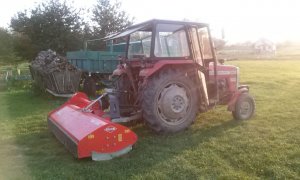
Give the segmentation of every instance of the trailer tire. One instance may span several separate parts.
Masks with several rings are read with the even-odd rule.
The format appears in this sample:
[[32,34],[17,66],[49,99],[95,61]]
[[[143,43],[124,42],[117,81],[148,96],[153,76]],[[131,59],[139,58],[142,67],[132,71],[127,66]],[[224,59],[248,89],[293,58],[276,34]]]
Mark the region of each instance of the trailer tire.
[[177,70],[171,69],[164,69],[156,74],[149,78],[146,86],[143,91],[142,105],[143,117],[144,120],[149,127],[156,132],[164,134],[173,133],[181,131],[189,127],[193,122],[196,118],[197,110],[198,112],[197,101],[197,89],[191,77],[188,77],[187,73],[184,72],[184,69]]
[[83,85],[83,90],[87,95],[91,96],[95,96],[96,94],[96,84],[95,80],[91,77],[88,77],[84,80]]
[[232,116],[233,114],[234,119],[239,120],[247,120],[251,118],[254,115],[255,111],[255,103],[254,99],[251,95],[247,93],[242,93],[237,100],[234,111],[232,111]]

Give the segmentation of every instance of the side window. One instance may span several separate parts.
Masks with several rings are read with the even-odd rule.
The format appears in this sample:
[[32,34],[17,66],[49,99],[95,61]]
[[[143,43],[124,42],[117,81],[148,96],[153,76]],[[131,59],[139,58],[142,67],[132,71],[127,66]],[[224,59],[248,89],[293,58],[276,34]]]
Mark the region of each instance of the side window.
[[146,37],[146,38],[142,40],[142,45],[143,51],[146,56],[146,57],[150,57],[150,53],[151,43],[151,33],[150,35]]
[[134,58],[135,56],[139,56],[150,57],[151,38],[152,32],[146,31],[138,31],[130,35],[129,47],[128,52],[128,58]]
[[126,49],[127,38],[125,37],[120,37],[122,38],[118,38],[110,41],[107,41],[107,51],[117,52],[124,53]]
[[203,59],[211,59],[213,58],[212,51],[208,31],[207,27],[202,28],[198,29],[198,34],[199,40],[201,47],[201,48],[203,55]]
[[186,33],[185,29],[183,25],[176,25],[162,24],[158,24],[156,28],[156,33],[155,44],[154,55],[157,57],[186,57],[190,56]]

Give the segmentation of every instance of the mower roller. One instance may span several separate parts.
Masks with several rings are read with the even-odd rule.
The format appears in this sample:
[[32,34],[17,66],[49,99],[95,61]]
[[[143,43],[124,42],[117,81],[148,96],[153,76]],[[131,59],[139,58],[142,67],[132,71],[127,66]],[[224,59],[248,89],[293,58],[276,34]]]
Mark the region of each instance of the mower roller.
[[99,101],[103,96],[93,101],[90,101],[87,96],[83,93],[78,92],[67,102],[57,109],[51,112],[48,116],[48,126],[57,138],[75,157],[79,158],[92,157],[93,160],[108,160],[126,153],[130,151],[137,140],[137,135],[127,127],[111,122],[109,117],[100,117],[104,115],[104,113],[101,108]]

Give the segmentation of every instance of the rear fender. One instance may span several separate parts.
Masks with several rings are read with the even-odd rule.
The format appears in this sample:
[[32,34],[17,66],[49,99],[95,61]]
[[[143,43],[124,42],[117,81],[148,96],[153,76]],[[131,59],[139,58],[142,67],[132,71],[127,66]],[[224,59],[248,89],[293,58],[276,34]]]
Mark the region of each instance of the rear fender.
[[143,69],[140,71],[139,76],[142,77],[147,78],[151,76],[162,69],[163,68],[168,66],[179,65],[181,66],[182,65],[192,66],[196,63],[192,60],[162,60],[156,63],[152,67]]
[[235,105],[237,101],[241,94],[246,93],[250,92],[249,91],[249,90],[248,86],[241,86],[234,94],[228,104],[228,106],[227,110],[230,111],[234,111],[235,109]]

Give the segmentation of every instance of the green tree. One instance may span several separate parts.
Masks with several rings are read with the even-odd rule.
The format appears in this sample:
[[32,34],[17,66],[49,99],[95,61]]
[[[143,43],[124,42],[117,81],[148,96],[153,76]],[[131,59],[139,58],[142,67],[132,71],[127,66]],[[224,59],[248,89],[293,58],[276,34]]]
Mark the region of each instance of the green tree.
[[[95,38],[102,38],[112,33],[118,32],[125,29],[127,27],[133,24],[133,18],[130,18],[128,14],[125,11],[121,10],[121,3],[117,1],[113,4],[108,0],[98,0],[96,6],[93,10],[93,15],[92,19],[96,24],[97,25],[93,27],[94,37]],[[105,43],[101,41],[98,45],[101,49],[105,49]]]
[[14,52],[13,42],[14,39],[12,34],[8,32],[9,31],[5,29],[0,27],[0,65],[14,64],[17,62],[21,61],[21,59],[16,56]]
[[8,55],[13,53],[12,42],[12,36],[6,29],[2,28],[0,28],[0,56],[3,57],[7,56]]
[[[18,12],[16,16],[11,19],[11,27],[13,31],[17,34],[17,37],[15,49],[18,54],[23,57],[30,60],[34,58],[39,51],[49,49],[53,49],[59,53],[64,54],[68,51],[72,50],[76,50],[82,47],[83,37],[82,32],[82,28],[84,24],[80,16],[80,11],[68,6],[65,1],[61,2],[58,0],[51,0],[40,4],[34,9],[30,10],[30,14],[28,11]],[[25,51],[29,53],[23,52]]]

